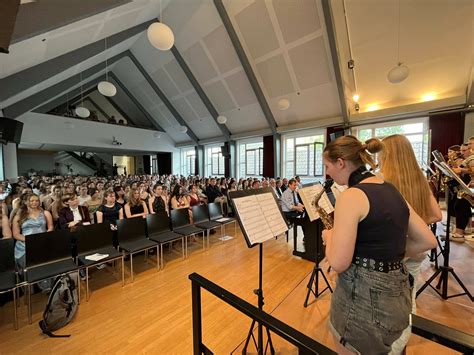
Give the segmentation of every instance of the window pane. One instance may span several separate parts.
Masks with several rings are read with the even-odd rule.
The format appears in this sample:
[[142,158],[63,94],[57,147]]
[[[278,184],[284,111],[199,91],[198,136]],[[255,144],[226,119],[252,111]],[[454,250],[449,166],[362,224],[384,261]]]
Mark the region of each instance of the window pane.
[[259,151],[259,158],[258,169],[259,169],[258,173],[259,175],[263,175],[263,148],[259,148],[258,153]]
[[363,129],[358,131],[358,139],[363,142],[364,142],[369,139],[372,138],[372,129]]
[[308,154],[309,150],[307,145],[303,145],[305,146],[296,146],[296,175],[308,175]]
[[293,161],[294,157],[294,139],[291,138],[286,140],[286,160],[289,161]]
[[384,137],[389,136],[395,134],[402,134],[404,133],[403,128],[403,126],[399,125],[398,126],[384,127],[376,128],[375,131],[375,136],[378,137]]
[[249,175],[254,175],[256,174],[255,169],[255,150],[247,150],[246,155],[246,168],[247,166],[246,174]]
[[219,161],[219,165],[218,174],[221,175],[225,175],[225,165],[224,160],[225,160],[221,152],[218,153]]
[[423,132],[423,124],[421,121],[420,123],[406,124],[402,126],[403,132],[404,134],[419,133]]
[[212,159],[211,164],[212,168],[211,170],[213,175],[218,175],[219,173],[219,158],[218,154],[214,153],[212,155]]
[[315,152],[315,168],[314,175],[317,176],[322,176],[323,174],[323,144],[318,144],[316,143],[314,148]]

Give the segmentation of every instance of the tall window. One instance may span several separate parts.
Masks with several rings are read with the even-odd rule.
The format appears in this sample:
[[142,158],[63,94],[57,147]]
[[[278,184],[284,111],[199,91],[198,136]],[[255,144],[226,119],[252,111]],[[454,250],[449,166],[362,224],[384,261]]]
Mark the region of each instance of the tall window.
[[411,120],[395,122],[390,122],[359,127],[356,130],[355,134],[361,141],[365,141],[370,138],[375,137],[382,139],[385,137],[395,134],[400,134],[405,136],[410,142],[413,148],[417,160],[420,165],[427,164],[429,160],[429,141],[428,122],[427,118],[420,118]]
[[238,172],[238,178],[254,177],[263,175],[263,142],[262,141],[258,142],[249,142],[239,143]]
[[225,167],[224,158],[221,151],[221,146],[213,146],[209,147],[206,147],[206,155],[205,176],[225,176]]
[[195,173],[195,169],[196,153],[194,148],[183,150],[182,149],[181,164],[181,174],[185,176],[194,175]]
[[322,154],[324,146],[324,134],[321,132],[320,134],[308,132],[306,136],[301,134],[297,135],[288,135],[284,137],[283,162],[283,177],[290,178],[299,175],[303,183],[307,183],[311,182],[324,180],[324,171],[323,167]]

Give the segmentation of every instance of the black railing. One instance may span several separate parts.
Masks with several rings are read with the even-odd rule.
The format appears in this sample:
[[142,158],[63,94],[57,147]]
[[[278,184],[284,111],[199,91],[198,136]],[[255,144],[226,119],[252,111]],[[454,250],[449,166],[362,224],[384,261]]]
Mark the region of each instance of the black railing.
[[195,355],[200,354],[213,354],[212,351],[205,346],[202,341],[202,325],[201,302],[201,287],[210,293],[214,295],[252,319],[261,324],[272,332],[288,341],[297,347],[300,354],[336,354],[335,352],[311,338],[265,312],[261,310],[237,296],[196,273],[189,275],[189,277],[192,282],[192,306],[193,328],[193,351]]
[[420,336],[465,354],[474,354],[474,336],[463,332],[415,315],[412,315],[412,333],[416,334]]

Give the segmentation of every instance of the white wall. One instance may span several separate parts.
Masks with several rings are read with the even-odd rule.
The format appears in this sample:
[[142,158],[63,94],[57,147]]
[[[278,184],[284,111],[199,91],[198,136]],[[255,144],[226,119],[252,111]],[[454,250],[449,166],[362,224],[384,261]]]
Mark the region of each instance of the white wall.
[[39,174],[46,174],[55,172],[57,174],[66,175],[71,173],[66,165],[67,164],[72,170],[72,174],[77,175],[91,175],[95,173],[95,171],[64,152],[59,152],[34,150],[19,149],[17,153],[18,169],[19,176],[24,176],[28,175],[28,171],[32,169]]
[[3,151],[4,173],[4,178],[9,180],[15,182],[18,176],[17,155],[17,147],[15,143],[9,143],[3,146]]
[[464,142],[467,142],[468,138],[472,136],[474,136],[474,112],[470,112],[465,115],[465,123],[464,138]]
[[[114,149],[117,155],[120,155],[120,150],[128,150],[159,152],[171,152],[179,154],[179,150],[175,148],[175,144],[166,133],[161,133],[160,139],[153,136],[157,132],[148,130],[130,127],[126,127],[65,117],[61,117],[50,115],[31,112],[27,112],[16,119],[24,123],[23,132],[21,142],[26,143],[51,144],[70,146],[73,151],[74,146],[79,147],[89,147],[91,152],[96,148]],[[114,136],[119,141],[124,144],[118,146],[112,145],[111,143]]]

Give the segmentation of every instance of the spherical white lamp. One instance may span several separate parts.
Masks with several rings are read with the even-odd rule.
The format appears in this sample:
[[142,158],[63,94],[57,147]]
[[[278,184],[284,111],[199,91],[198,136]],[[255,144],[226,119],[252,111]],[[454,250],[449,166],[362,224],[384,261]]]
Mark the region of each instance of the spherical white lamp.
[[278,106],[279,110],[287,110],[290,106],[290,101],[287,99],[280,99],[278,102]]
[[395,84],[399,83],[405,80],[409,75],[410,70],[409,70],[408,66],[405,65],[401,63],[398,64],[398,65],[390,70],[387,75],[387,78],[390,83]]
[[98,91],[103,95],[109,97],[113,97],[115,94],[116,96],[117,91],[116,87],[111,83],[107,81],[100,81],[98,85]]
[[225,124],[227,121],[227,117],[222,115],[219,115],[217,118],[217,122],[220,124]]
[[167,50],[171,49],[174,44],[174,35],[170,27],[164,24],[159,22],[155,22],[149,26],[147,32],[147,36],[151,44],[156,48],[162,50]]
[[90,116],[90,111],[86,108],[82,106],[80,106],[75,109],[75,111],[76,115],[82,118],[86,118]]
[[186,133],[188,130],[189,129],[185,126],[180,126],[179,131],[182,133]]

